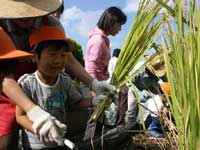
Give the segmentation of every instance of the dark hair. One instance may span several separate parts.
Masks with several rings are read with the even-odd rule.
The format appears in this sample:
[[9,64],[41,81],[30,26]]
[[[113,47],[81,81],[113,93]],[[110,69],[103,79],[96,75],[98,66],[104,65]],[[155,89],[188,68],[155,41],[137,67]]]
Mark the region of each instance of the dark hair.
[[40,60],[40,57],[43,49],[46,47],[54,47],[55,51],[60,50],[63,48],[64,48],[66,52],[72,51],[71,50],[71,45],[65,41],[61,40],[46,40],[48,41],[44,41],[39,43],[35,46],[33,46],[33,49]]
[[126,15],[118,8],[116,7],[110,7],[106,9],[101,16],[97,24],[98,27],[104,31],[107,31],[111,29],[116,23],[120,23],[121,25],[125,24],[125,23],[127,19]]
[[18,64],[18,60],[16,59],[7,59],[5,60],[0,60],[0,72],[4,74],[4,75],[8,75],[14,73],[16,70]]
[[118,49],[114,49],[113,53],[113,57],[116,56],[114,57],[118,57],[120,53],[121,50],[117,48]]

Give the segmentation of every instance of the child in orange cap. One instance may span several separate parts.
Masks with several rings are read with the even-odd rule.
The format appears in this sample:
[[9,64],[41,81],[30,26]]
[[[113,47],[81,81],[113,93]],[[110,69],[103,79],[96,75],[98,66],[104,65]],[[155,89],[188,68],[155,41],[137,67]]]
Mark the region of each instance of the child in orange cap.
[[32,54],[22,51],[16,49],[11,41],[8,37],[7,35],[1,27],[0,29],[0,95],[0,123],[0,149],[18,149],[18,127],[15,120],[15,104],[10,102],[10,99],[3,94],[3,90],[2,87],[4,78],[10,78],[15,70],[17,66],[17,62],[21,59],[23,58],[32,56]]
[[[64,33],[58,28],[54,27],[50,27],[44,26],[39,29],[31,34],[29,38],[30,44],[34,51],[37,64],[37,71],[31,74],[26,74],[21,77],[18,81],[21,86],[24,90],[26,94],[34,100],[39,106],[47,111],[57,119],[62,122],[65,122],[65,116],[67,111],[74,107],[82,108],[87,107],[94,106],[98,105],[101,100],[105,98],[105,96],[101,94],[95,97],[91,97],[83,98],[79,92],[74,87],[70,78],[67,74],[63,73],[62,70],[65,66],[67,53],[73,51],[73,44],[70,40],[66,38]],[[55,148],[59,149],[56,144],[51,141],[48,143],[43,142],[43,137],[39,138],[33,134],[32,124],[23,111],[20,107],[17,107],[16,114],[17,121],[23,128],[24,126],[22,139],[23,143],[23,148],[27,149],[31,148],[34,149],[51,148]],[[64,135],[60,134],[61,139]]]
[[[12,148],[10,149],[18,149],[17,145],[18,143],[18,127],[16,122],[15,113],[15,104],[19,105],[19,106],[25,110],[29,117],[33,122],[33,127],[35,130],[35,135],[36,133],[40,136],[45,136],[48,141],[49,137],[47,131],[51,132],[51,129],[46,125],[52,124],[52,126],[60,130],[64,129],[67,127],[65,125],[61,123],[50,115],[50,114],[43,110],[32,102],[26,95],[22,90],[15,80],[14,80],[16,76],[16,72],[18,69],[18,67],[21,63],[22,59],[19,60],[21,61],[14,59],[16,60],[7,60],[7,62],[4,61],[4,68],[0,68],[6,72],[7,72],[5,78],[4,76],[3,85],[3,92],[5,93],[1,93],[0,98],[0,139],[0,149],[6,149],[11,146]],[[21,57],[20,53],[21,54],[27,54],[32,55],[28,53],[18,52],[17,54],[19,55],[13,55],[12,50],[16,49],[9,37],[7,35],[1,27],[0,29],[0,50],[1,50],[0,54],[2,59],[4,59],[6,53],[6,58],[10,58]],[[51,139],[59,144],[61,140],[57,138],[59,133],[55,131],[53,135],[51,135]],[[29,59],[31,58],[27,58],[25,59]],[[8,88],[4,88],[5,86]],[[38,114],[40,114],[39,118]],[[6,96],[9,95],[9,97]]]

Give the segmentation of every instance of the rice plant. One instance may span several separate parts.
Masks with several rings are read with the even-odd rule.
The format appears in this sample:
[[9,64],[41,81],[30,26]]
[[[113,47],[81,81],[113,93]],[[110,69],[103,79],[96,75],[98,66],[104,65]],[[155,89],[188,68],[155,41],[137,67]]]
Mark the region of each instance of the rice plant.
[[[168,28],[167,33],[169,39],[163,38],[163,46],[165,54],[165,59],[167,74],[172,94],[172,98],[170,102],[169,100],[171,110],[174,117],[177,129],[179,146],[181,150],[196,150],[200,144],[200,92],[200,82],[199,78],[200,72],[200,65],[199,61],[200,57],[200,9],[196,5],[196,1],[186,1],[187,5],[186,9],[183,9],[183,4],[181,0],[175,0],[175,9],[168,12],[174,17],[172,22],[172,18],[169,18],[168,23]],[[170,51],[169,50],[172,51],[169,56],[167,52]],[[185,18],[189,19],[187,22]]]

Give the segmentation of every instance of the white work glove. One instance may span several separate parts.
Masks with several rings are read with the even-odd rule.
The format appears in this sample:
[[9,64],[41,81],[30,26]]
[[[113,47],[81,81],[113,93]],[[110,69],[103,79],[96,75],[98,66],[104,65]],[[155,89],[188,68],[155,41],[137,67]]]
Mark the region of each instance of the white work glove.
[[[64,131],[66,128],[66,126],[59,121],[55,119],[56,118],[52,116],[47,112],[43,110],[38,106],[34,106],[27,114],[28,118],[33,122],[32,129],[33,127],[34,132],[39,138],[40,140],[46,142],[46,143],[55,141],[58,145],[62,145],[61,142],[60,137],[64,135]],[[58,131],[60,132],[55,132]]]
[[56,142],[59,146],[63,146],[64,144],[62,139],[64,136],[66,128],[66,126],[59,121],[54,117],[51,117],[43,126],[40,130],[39,133],[39,137],[40,141],[45,142],[43,143]]
[[63,138],[65,134],[66,126],[59,121],[54,118],[54,123],[55,123],[50,130],[49,136],[51,140],[51,141],[55,141],[59,146],[63,146],[64,145]]
[[94,106],[98,106],[100,102],[106,98],[106,96],[101,94],[98,95],[93,97],[92,100],[92,105]]
[[111,93],[115,93],[113,92],[117,89],[112,85],[110,84],[105,81],[99,81],[96,79],[94,79],[91,84],[91,86],[90,84],[91,89],[95,91],[97,95],[101,93],[106,93],[104,92],[109,91]]

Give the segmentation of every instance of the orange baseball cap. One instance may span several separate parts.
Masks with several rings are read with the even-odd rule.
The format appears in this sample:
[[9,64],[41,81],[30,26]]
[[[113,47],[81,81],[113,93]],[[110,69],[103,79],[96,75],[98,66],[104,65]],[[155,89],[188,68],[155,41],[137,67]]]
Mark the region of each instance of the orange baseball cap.
[[31,56],[34,56],[31,53],[25,52],[21,50],[17,50],[11,40],[8,36],[3,29],[3,28],[0,27],[0,60],[10,59],[19,58]]
[[40,28],[31,34],[29,38],[30,47],[32,47],[37,44],[44,41],[53,40],[59,40],[66,41],[66,43],[68,43],[70,47],[69,51],[72,51],[73,49],[74,42],[70,39],[67,38],[64,32],[57,27],[51,26],[44,26]]

